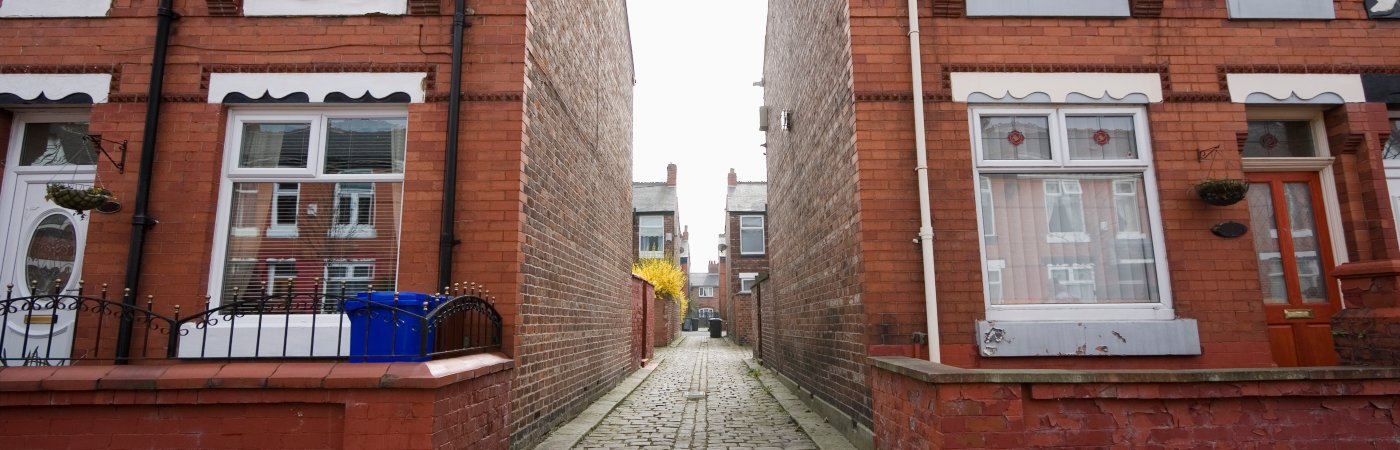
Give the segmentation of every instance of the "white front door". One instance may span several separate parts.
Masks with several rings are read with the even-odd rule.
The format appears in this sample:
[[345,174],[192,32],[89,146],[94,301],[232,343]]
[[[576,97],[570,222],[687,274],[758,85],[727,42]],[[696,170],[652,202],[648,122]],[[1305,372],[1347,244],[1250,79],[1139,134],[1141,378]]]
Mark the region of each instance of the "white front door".
[[12,299],[40,296],[29,300],[8,300],[9,307],[0,312],[4,317],[1,351],[4,365],[63,365],[72,354],[74,320],[73,301],[44,296],[59,294],[76,294],[80,278],[82,257],[88,223],[87,218],[44,199],[49,183],[90,185],[95,181],[96,155],[83,138],[87,133],[87,113],[78,113],[17,115],[12,125],[3,186],[0,190],[0,217],[8,218],[0,224],[0,235],[3,239],[3,252],[0,256],[0,284],[13,284]]

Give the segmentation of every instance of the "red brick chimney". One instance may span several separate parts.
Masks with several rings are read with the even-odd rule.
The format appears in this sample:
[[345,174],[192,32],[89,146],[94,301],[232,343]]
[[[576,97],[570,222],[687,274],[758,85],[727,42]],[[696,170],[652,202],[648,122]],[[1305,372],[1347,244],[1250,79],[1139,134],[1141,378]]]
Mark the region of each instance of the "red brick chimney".
[[719,263],[716,261],[708,261],[708,269],[707,273],[719,273]]
[[677,182],[677,168],[676,164],[672,163],[667,165],[667,179],[666,183],[670,186],[675,186]]
[[728,186],[737,186],[737,175],[734,169],[731,168],[728,175]]

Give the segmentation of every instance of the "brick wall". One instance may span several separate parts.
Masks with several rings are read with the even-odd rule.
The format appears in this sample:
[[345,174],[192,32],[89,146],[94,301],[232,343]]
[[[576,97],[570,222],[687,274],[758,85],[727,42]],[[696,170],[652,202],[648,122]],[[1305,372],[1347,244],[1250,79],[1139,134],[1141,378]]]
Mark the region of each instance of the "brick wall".
[[484,354],[427,363],[362,364],[330,363],[236,363],[225,365],[26,367],[0,368],[0,433],[7,448],[264,448],[289,449],[508,448],[512,363],[501,355]]
[[1400,448],[1400,430],[1393,421],[1395,396],[1400,393],[1394,370],[1376,371],[1211,372],[1116,375],[1078,372],[1004,374],[1000,381],[956,369],[908,370],[918,364],[904,364],[900,370],[874,369],[872,381],[876,446],[882,449],[951,448],[1182,448],[1203,445],[1221,448]]
[[763,299],[772,305],[773,323],[773,351],[764,350],[764,362],[850,415],[869,422],[869,403],[866,382],[863,288],[858,275],[861,269],[855,151],[855,109],[852,100],[850,20],[846,2],[808,2],[792,0],[770,0],[764,72],[766,105],[770,107],[769,123],[777,125],[782,109],[795,110],[792,131],[768,131],[768,235],[771,278]]
[[[961,17],[961,2],[920,2],[929,172],[943,362],[963,367],[1134,368],[1265,367],[1273,365],[1259,287],[1258,260],[1250,239],[1227,240],[1209,234],[1210,226],[1229,220],[1248,223],[1248,204],[1211,208],[1193,196],[1192,185],[1207,177],[1242,177],[1236,136],[1246,130],[1246,105],[1228,102],[1222,73],[1400,73],[1400,59],[1382,45],[1393,23],[1367,20],[1359,4],[1337,3],[1337,21],[1228,21],[1224,2],[1166,2],[1155,19],[1138,7],[1138,17],[1125,19]],[[954,72],[1134,72],[1162,74],[1165,102],[1147,106],[1175,315],[1199,321],[1203,355],[1196,357],[1073,358],[981,358],[976,354],[974,323],[985,318],[978,233],[967,104],[952,102],[947,74]],[[793,110],[793,129],[770,128],[768,139],[772,283],[765,295],[773,301],[775,351],[764,353],[764,361],[858,420],[867,421],[869,399],[858,355],[896,354],[923,358],[928,348],[912,344],[911,334],[927,330],[917,237],[919,222],[914,152],[906,1],[873,0],[816,8],[785,1],[770,1],[765,72],[765,102],[776,125],[780,111]],[[1381,189],[1374,150],[1380,141],[1376,105],[1351,104],[1325,112],[1337,162],[1334,166],[1343,222],[1342,236],[1353,259],[1394,258],[1389,206],[1374,197]],[[1394,273],[1381,283],[1362,278],[1356,285],[1377,287],[1376,295],[1394,297]],[[1213,161],[1199,162],[1196,151],[1218,145],[1224,150]]]
[[649,360],[654,356],[655,338],[655,331],[659,322],[654,318],[658,313],[655,300],[654,287],[649,283],[634,275],[632,279],[632,297],[634,310],[632,332],[633,357],[640,363],[644,360]]
[[740,215],[762,215],[762,213],[750,213],[730,212],[728,216],[726,234],[730,251],[728,270],[724,276],[728,278],[727,286],[731,291],[724,294],[728,296],[729,301],[725,303],[725,309],[721,314],[727,336],[739,345],[751,345],[754,341],[754,297],[752,293],[741,293],[740,273],[762,274],[769,272],[769,261],[768,254],[758,255],[740,255],[740,238],[739,227]]
[[526,94],[523,197],[524,245],[522,316],[529,316],[522,324],[512,446],[528,448],[554,427],[575,415],[631,372],[628,321],[631,315],[629,233],[631,215],[631,158],[632,62],[625,7],[622,1],[586,2],[530,1],[526,39]]
[[654,298],[653,303],[656,313],[652,331],[653,341],[654,346],[659,347],[667,346],[675,339],[679,337],[681,312],[677,303],[660,298]]

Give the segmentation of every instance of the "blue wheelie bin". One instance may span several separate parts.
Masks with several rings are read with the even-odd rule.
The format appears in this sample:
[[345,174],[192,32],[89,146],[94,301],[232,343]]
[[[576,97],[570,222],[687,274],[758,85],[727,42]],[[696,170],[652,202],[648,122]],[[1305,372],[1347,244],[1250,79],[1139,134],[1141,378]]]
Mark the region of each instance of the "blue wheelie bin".
[[432,359],[426,355],[433,351],[434,333],[426,330],[425,323],[418,318],[424,314],[424,304],[429,309],[435,307],[439,299],[429,294],[405,292],[397,294],[390,292],[357,293],[356,299],[345,302],[345,312],[350,320],[350,362],[417,362]]

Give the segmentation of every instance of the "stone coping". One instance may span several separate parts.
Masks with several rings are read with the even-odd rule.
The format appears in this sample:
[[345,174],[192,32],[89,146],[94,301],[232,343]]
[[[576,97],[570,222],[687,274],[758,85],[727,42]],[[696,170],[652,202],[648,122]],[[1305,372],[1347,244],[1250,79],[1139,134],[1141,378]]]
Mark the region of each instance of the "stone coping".
[[1205,369],[1171,370],[1096,370],[1092,371],[1043,369],[964,369],[907,357],[870,357],[869,362],[874,367],[928,383],[941,384],[1001,383],[1188,383],[1344,380],[1400,379],[1400,368],[1344,367]]
[[0,367],[0,391],[152,390],[243,388],[323,389],[365,389],[369,388],[434,389],[496,373],[513,368],[514,361],[501,353],[485,353],[424,362],[367,363],[331,362],[254,362],[200,363],[161,365],[104,365],[53,367]]

